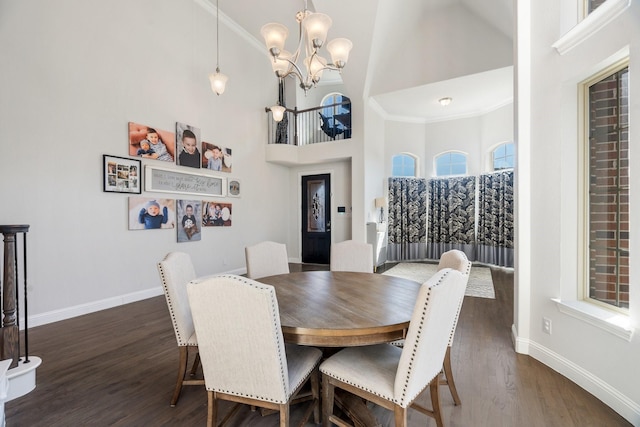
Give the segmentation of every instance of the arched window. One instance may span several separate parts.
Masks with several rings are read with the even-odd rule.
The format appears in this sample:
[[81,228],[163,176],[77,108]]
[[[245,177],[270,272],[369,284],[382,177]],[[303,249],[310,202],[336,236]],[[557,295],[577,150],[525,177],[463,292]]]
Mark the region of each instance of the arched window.
[[326,133],[328,129],[335,137],[340,134],[344,134],[344,138],[351,138],[351,106],[350,99],[345,95],[338,93],[332,93],[325,96],[322,100],[321,104],[322,108],[321,112],[322,122],[322,128]]
[[442,176],[467,175],[467,156],[464,152],[450,151],[436,156],[435,161],[436,176]]
[[510,169],[514,167],[514,146],[513,142],[509,142],[498,145],[492,152],[492,162],[493,170],[496,171],[506,169]]
[[409,176],[412,177],[416,176],[417,164],[417,157],[409,153],[400,153],[392,157],[392,176],[397,177],[405,177]]

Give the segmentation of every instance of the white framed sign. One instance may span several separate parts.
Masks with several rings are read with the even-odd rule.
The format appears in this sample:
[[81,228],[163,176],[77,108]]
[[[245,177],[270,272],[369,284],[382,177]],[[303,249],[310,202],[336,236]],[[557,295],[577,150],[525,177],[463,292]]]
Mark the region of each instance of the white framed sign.
[[180,170],[145,165],[145,191],[187,194],[202,196],[220,196],[225,197],[227,192],[227,178],[196,172],[187,172]]

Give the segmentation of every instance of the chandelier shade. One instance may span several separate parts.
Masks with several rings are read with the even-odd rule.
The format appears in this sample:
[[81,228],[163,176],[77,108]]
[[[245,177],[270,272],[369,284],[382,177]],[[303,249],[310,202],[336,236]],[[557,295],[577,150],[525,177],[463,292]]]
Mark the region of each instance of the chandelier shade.
[[265,43],[272,56],[277,57],[284,49],[285,42],[288,36],[289,32],[286,26],[278,23],[270,23],[264,25],[261,29],[261,34],[265,40]]
[[351,41],[345,38],[338,38],[330,41],[327,45],[327,49],[331,55],[332,61],[337,67],[342,68],[346,65],[349,55],[351,48],[352,50],[353,45]]
[[[285,25],[278,23],[267,23],[261,29],[261,34],[264,39],[267,50],[271,58],[273,71],[279,79],[289,76],[298,79],[300,87],[306,91],[317,85],[321,78],[324,70],[333,70],[341,72],[348,62],[350,52],[353,46],[352,42],[345,38],[334,39],[326,43],[326,47],[331,57],[331,62],[322,56],[320,50],[325,45],[328,32],[332,24],[332,20],[328,15],[309,11],[305,9],[297,13],[296,18],[299,28],[299,37],[296,50],[292,53],[285,49],[285,42],[290,32]],[[303,65],[298,65],[299,60]]]
[[309,13],[302,22],[304,29],[306,33],[308,42],[310,43],[310,47],[318,49],[323,46],[326,40],[328,31],[332,24],[332,20],[328,15],[320,13]]
[[288,61],[292,58],[292,54],[286,50],[282,50],[277,58],[272,61],[272,68],[275,73],[279,77],[285,76],[289,69],[290,65]]

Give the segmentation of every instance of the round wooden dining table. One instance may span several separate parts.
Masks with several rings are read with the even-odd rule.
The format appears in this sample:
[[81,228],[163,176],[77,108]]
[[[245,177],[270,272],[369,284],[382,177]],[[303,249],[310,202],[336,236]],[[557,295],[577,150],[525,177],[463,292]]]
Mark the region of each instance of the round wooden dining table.
[[285,341],[296,344],[326,347],[343,347],[376,344],[403,338],[409,324],[421,283],[392,276],[370,273],[318,271],[303,271],[260,278],[258,281],[274,286],[278,302],[282,329]]

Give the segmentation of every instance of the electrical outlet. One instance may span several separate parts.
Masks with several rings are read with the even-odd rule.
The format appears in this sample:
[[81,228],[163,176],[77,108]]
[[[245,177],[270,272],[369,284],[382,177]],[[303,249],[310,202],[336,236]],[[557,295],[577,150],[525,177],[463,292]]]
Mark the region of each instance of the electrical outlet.
[[552,331],[552,323],[550,319],[548,318],[543,318],[543,332],[547,334],[551,335]]

